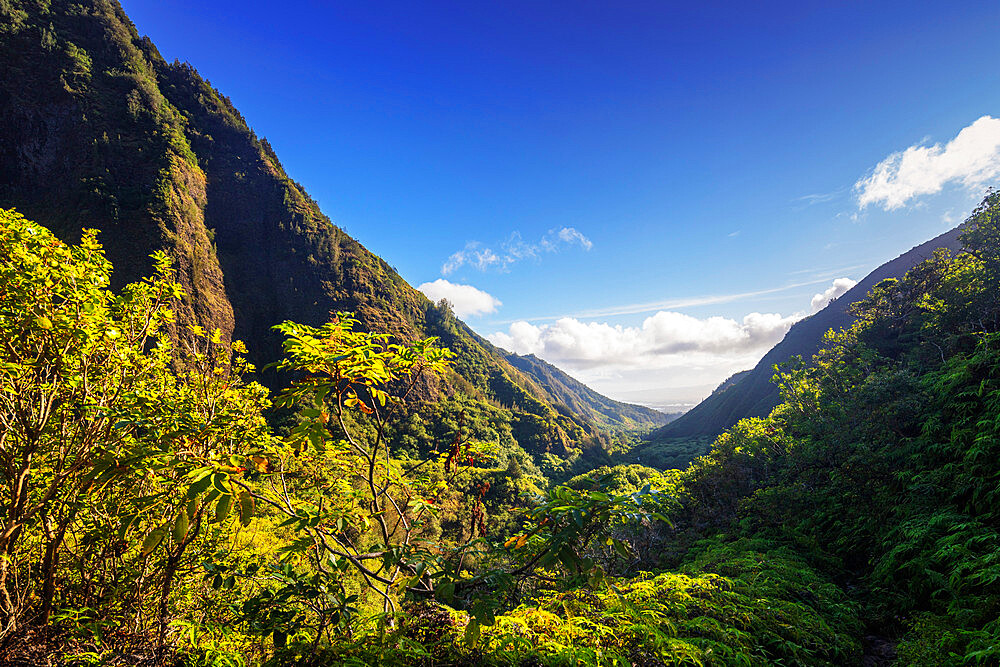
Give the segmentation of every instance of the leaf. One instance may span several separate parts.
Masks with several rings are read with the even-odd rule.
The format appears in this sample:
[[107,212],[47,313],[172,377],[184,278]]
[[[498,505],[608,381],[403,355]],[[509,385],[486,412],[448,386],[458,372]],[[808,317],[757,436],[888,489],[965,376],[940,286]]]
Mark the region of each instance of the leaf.
[[218,474],[212,474],[211,479],[212,485],[222,494],[227,495],[231,493],[230,489],[226,487],[225,483],[228,479],[228,475]]
[[251,456],[250,458],[254,464],[257,471],[261,473],[266,473],[270,471],[271,467],[270,461],[266,458],[261,456]]
[[187,535],[189,528],[189,519],[186,511],[180,511],[175,521],[172,532],[172,536],[175,542],[180,544]]
[[53,324],[49,318],[44,316],[40,316],[35,319],[35,323],[39,328],[47,330],[51,330],[53,328]]
[[209,472],[203,475],[203,476],[192,483],[187,492],[187,498],[192,499],[204,492],[212,482],[212,476]]
[[472,618],[466,628],[464,637],[466,644],[470,647],[474,646],[479,641],[481,633],[481,629],[479,621],[474,618]]
[[141,547],[141,556],[147,556],[161,543],[165,536],[163,529],[156,529],[149,534],[144,540]]
[[131,514],[123,517],[121,523],[118,533],[119,540],[124,538],[128,531],[138,518],[138,514]]
[[248,526],[253,515],[255,503],[253,496],[247,491],[243,490],[239,498],[239,514],[240,522],[244,527]]
[[454,601],[455,584],[451,582],[446,582],[436,587],[435,592],[435,596],[441,603],[450,604]]
[[617,539],[613,539],[612,543],[614,550],[624,558],[630,558],[630,554],[627,547],[625,543]]
[[215,513],[215,519],[218,523],[224,521],[228,515],[232,504],[232,496],[227,494],[221,496],[216,506]]

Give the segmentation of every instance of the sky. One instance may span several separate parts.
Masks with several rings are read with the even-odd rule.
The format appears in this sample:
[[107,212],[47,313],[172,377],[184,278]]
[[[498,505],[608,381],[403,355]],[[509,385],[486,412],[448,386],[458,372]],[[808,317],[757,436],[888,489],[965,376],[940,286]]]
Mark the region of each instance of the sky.
[[1000,74],[995,47],[1000,3],[991,2],[697,2],[389,2],[126,0],[122,4],[141,34],[149,35],[166,59],[187,61],[234,103],[257,133],[268,138],[290,175],[304,186],[330,218],[435,300],[445,297],[476,331],[507,350],[536,354],[613,398],[671,410],[689,407],[735,371],[752,367],[795,321],[810,314],[879,265],[960,223],[1000,178]]

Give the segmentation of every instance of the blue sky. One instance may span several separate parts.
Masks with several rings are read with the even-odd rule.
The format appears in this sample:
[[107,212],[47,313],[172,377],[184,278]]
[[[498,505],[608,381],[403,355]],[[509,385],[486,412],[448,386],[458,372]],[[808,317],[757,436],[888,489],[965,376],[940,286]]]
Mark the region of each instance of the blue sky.
[[[124,6],[141,34],[149,34],[166,59],[188,60],[238,107],[256,131],[270,140],[291,176],[302,183],[335,222],[389,262],[413,285],[437,282],[467,311],[466,321],[496,342],[545,357],[610,396],[662,406],[695,402],[730,373],[753,364],[836,278],[859,279],[874,267],[958,223],[996,179],[1000,128],[985,116],[1000,116],[1000,76],[995,47],[1000,3],[926,2],[735,3],[609,2],[216,2],[125,0]],[[454,285],[471,286],[487,294],[455,291]]]

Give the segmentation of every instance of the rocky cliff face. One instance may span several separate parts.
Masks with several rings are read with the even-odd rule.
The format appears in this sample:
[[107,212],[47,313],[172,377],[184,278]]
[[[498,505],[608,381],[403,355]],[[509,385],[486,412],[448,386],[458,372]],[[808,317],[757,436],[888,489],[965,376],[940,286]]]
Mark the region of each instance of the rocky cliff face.
[[205,226],[207,177],[184,138],[185,118],[159,93],[155,68],[142,49],[152,46],[140,39],[118,5],[100,1],[89,3],[12,2],[0,6],[0,115],[4,120],[0,136],[0,202],[46,224],[63,237],[73,240],[85,226],[99,228],[119,285],[149,273],[148,254],[160,248],[172,255],[188,297],[180,307],[181,322],[220,329],[227,338],[234,329],[234,314],[223,289],[224,279]]

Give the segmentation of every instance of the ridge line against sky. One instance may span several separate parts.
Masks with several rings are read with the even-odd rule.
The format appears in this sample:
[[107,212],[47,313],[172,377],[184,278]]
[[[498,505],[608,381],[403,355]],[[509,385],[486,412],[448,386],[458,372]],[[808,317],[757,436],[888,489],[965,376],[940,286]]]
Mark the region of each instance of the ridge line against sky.
[[[608,386],[608,380],[626,378],[631,397],[651,406],[686,404],[680,396],[665,397],[662,386],[659,399],[654,401],[649,393],[643,402],[640,386],[651,369],[667,369],[714,363],[727,369],[725,375],[715,372],[719,379],[753,366],[766,351],[781,340],[793,324],[807,315],[799,310],[785,317],[777,313],[750,312],[740,321],[716,316],[701,319],[668,310],[735,302],[827,282],[824,278],[775,288],[723,295],[675,299],[582,311],[574,315],[490,321],[492,325],[509,324],[508,330],[486,334],[491,343],[520,354],[531,354],[565,368],[588,384]],[[950,142],[928,145],[928,139],[885,157],[850,189],[859,212],[876,205],[888,213],[902,208],[923,196],[938,194],[948,183],[959,183],[970,194],[1000,176],[1000,121],[987,115],[962,128]],[[810,304],[812,312],[817,312],[856,284],[856,280],[843,276],[832,280],[829,289],[813,295]],[[652,312],[639,327],[579,320]],[[836,199],[810,195],[811,204]],[[955,222],[948,211],[942,218],[947,225]],[[710,382],[700,386],[704,395],[713,388]],[[624,398],[626,386],[614,393]],[[539,327],[530,323],[555,321]],[[690,373],[684,375],[689,386]]]
[[[539,313],[575,313],[590,323],[551,332],[613,342],[619,330],[641,342],[646,319],[657,332],[698,332],[722,342],[759,345],[838,286],[958,224],[1000,176],[1000,71],[995,66],[995,26],[1000,24],[1000,5],[963,0],[942,4],[888,0],[879,3],[785,2],[743,7],[724,4],[620,2],[564,6],[516,0],[499,4],[379,0],[373,3],[287,1],[280,12],[263,0],[164,3],[151,0],[123,0],[126,13],[167,59],[187,61],[233,102],[260,137],[265,135],[286,168],[338,225],[388,262],[410,283],[455,301],[474,330],[491,337],[520,322],[533,326],[562,321],[536,319]],[[754,354],[678,350],[670,365],[631,375],[614,364],[574,371],[574,358],[547,358],[609,396],[654,403],[685,386],[683,401],[695,401],[732,372],[754,365]],[[752,294],[751,286],[797,284],[804,279],[830,281],[710,303],[670,296]],[[655,305],[686,311],[656,319]]]

